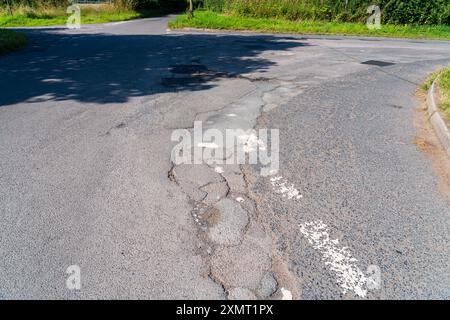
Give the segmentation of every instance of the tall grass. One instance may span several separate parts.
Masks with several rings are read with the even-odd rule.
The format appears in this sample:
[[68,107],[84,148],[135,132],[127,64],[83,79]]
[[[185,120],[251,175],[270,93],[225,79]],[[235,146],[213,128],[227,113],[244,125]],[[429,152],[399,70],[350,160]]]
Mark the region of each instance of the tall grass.
[[[161,8],[177,10],[186,7],[186,0],[112,0],[103,2],[102,5],[109,4],[117,10],[130,10],[153,9]],[[23,8],[34,10],[40,10],[62,8],[66,8],[71,4],[71,0],[9,0],[9,2],[14,11],[19,10],[23,10]],[[0,0],[0,9],[5,12],[7,8],[7,2],[4,0]]]
[[386,24],[380,29],[371,30],[363,23],[340,22],[318,21],[307,20],[303,21],[292,21],[284,19],[272,18],[260,18],[242,17],[235,15],[220,14],[209,11],[202,11],[197,13],[193,19],[188,19],[186,15],[179,16],[168,24],[172,28],[183,28],[190,27],[206,29],[239,30],[252,30],[260,32],[281,33],[318,34],[356,35],[359,36],[374,36],[404,38],[435,39],[450,40],[450,26],[441,25],[437,26],[403,25]]
[[216,12],[221,11],[226,13],[255,18],[281,18],[295,21],[304,20],[336,21],[343,22],[363,22],[368,18],[367,9],[370,5],[378,5],[382,10],[382,19],[384,23],[405,24],[450,24],[450,0],[444,0],[331,0],[204,0],[207,8]]
[[[22,5],[14,8],[13,15],[11,16],[4,11],[0,11],[0,26],[15,26],[38,25],[45,25],[47,21],[49,25],[60,24],[65,24],[68,15],[66,11],[66,7],[58,6],[53,7],[51,6],[44,6],[36,8]],[[114,16],[127,14],[129,16],[133,15],[133,11],[128,10],[124,8],[119,9],[112,4],[103,4],[99,5],[82,5],[81,13],[83,18],[88,17],[88,18],[104,16],[108,15],[112,17]]]
[[[113,0],[110,2],[90,5],[88,4],[81,4],[81,24],[94,23],[99,23],[134,19],[154,16],[184,9],[186,6],[186,0]],[[66,11],[68,6],[72,3],[68,0],[11,0],[13,15],[9,14],[8,9],[4,4],[3,0],[0,0],[0,27],[42,26],[57,25],[65,25],[68,15]]]

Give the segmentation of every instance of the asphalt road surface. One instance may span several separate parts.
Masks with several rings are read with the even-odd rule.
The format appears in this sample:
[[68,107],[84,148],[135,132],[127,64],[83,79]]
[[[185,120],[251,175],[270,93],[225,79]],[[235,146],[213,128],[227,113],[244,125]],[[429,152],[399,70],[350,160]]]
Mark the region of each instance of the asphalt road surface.
[[[0,58],[0,298],[73,298],[224,299],[229,298],[292,299],[365,299],[450,298],[450,208],[431,160],[412,143],[419,132],[413,121],[420,103],[413,93],[426,76],[440,66],[450,64],[450,42],[358,38],[186,32],[166,31],[167,17],[83,27],[79,30],[40,28],[26,30],[32,42],[27,49]],[[279,171],[267,176],[261,174],[260,165],[237,165],[175,164],[171,160],[173,130],[184,129],[191,133],[195,121],[202,121],[204,129],[279,129]],[[78,273],[66,273],[68,266],[79,266],[80,288],[69,284]]]

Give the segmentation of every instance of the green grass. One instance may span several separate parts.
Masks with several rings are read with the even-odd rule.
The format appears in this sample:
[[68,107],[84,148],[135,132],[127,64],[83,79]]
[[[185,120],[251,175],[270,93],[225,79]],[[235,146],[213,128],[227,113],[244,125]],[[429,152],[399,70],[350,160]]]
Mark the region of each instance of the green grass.
[[[56,9],[36,10],[32,10],[28,9],[19,11],[11,16],[4,12],[0,12],[0,27],[18,27],[41,26],[46,26],[65,25],[69,15],[62,9]],[[100,7],[102,6],[81,6],[81,24],[103,23],[149,17],[159,15],[163,12],[157,11],[144,11],[140,12],[134,11],[120,11],[111,7],[106,6]]]
[[438,81],[437,81],[439,89],[440,95],[440,107],[445,115],[446,115],[448,120],[450,121],[450,67],[449,67],[447,68],[446,68],[440,73]]
[[10,52],[18,49],[25,46],[27,44],[27,40],[26,36],[20,33],[14,31],[2,29],[0,29],[0,54],[2,54]]
[[421,89],[427,92],[430,88],[434,81],[439,75],[442,71],[443,70],[440,70],[436,71],[427,77],[427,78],[421,85]]
[[420,87],[426,92],[428,91],[434,81],[438,78],[437,82],[439,94],[439,106],[450,122],[450,66],[439,70],[430,75]]
[[186,15],[181,15],[169,23],[169,27],[175,29],[191,27],[192,28],[228,30],[249,30],[261,32],[286,33],[333,35],[348,35],[386,37],[426,39],[431,39],[450,40],[450,26],[427,26],[383,25],[380,30],[369,30],[365,24],[353,23],[326,22],[316,21],[291,21],[279,19],[270,19],[250,18],[227,15],[206,11],[198,11],[195,15],[194,19],[188,19]]

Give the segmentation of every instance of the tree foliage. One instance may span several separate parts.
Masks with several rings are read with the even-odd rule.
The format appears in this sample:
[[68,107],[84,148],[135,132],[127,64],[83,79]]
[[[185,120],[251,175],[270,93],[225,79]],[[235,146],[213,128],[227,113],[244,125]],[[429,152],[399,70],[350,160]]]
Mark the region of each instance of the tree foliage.
[[[136,10],[139,9],[143,9],[164,8],[176,10],[184,10],[186,7],[186,0],[113,0],[109,1],[95,0],[92,2],[110,2],[116,7],[122,9],[132,9]],[[67,7],[73,0],[9,0],[9,3],[14,7],[44,8],[48,8]],[[6,0],[0,0],[0,6],[6,6]]]

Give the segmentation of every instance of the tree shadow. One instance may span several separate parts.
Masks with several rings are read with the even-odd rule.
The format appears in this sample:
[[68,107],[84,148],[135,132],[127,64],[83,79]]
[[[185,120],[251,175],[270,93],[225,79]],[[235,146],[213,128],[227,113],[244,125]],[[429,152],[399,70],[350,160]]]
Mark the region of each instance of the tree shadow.
[[206,90],[218,85],[218,81],[224,78],[237,78],[251,72],[264,72],[276,63],[260,56],[262,52],[272,50],[282,51],[309,44],[290,37],[205,34],[141,35],[81,34],[70,34],[58,32],[54,29],[41,29],[32,31],[31,38],[34,45],[22,52],[0,58],[0,106],[24,102],[60,101],[69,100],[102,104],[127,102],[130,98],[168,92]]

